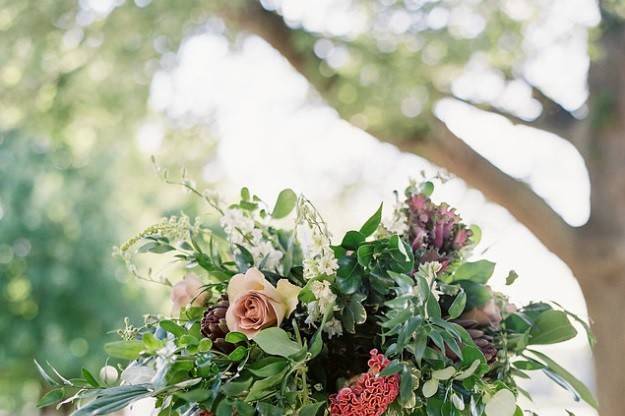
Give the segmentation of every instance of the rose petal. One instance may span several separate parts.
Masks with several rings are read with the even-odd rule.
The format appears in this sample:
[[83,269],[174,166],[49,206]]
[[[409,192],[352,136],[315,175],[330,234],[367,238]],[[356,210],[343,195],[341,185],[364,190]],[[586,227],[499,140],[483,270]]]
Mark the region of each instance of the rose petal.
[[298,295],[301,290],[301,288],[291,283],[286,279],[280,279],[277,283],[277,291],[281,298],[282,302],[285,306],[285,313],[287,317],[296,309],[298,302]]

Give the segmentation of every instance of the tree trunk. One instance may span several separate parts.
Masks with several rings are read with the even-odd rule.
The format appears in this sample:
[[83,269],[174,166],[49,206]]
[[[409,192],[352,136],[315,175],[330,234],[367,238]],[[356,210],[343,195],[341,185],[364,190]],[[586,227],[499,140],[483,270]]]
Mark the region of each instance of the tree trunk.
[[597,339],[597,343],[594,349],[595,367],[601,416],[622,416],[625,412],[625,278],[625,269],[620,269],[620,274],[598,275],[589,275],[582,287],[585,296],[590,317],[592,321],[592,329]]
[[597,341],[594,352],[600,411],[600,416],[622,416],[625,412],[625,160],[625,69],[625,29],[622,24],[615,24],[605,16],[602,24],[603,34],[601,39],[602,53],[601,58],[592,62],[589,74],[589,115],[579,129],[576,144],[586,161],[591,183],[591,216],[588,223],[578,233],[577,251],[580,260],[573,270],[582,288]]

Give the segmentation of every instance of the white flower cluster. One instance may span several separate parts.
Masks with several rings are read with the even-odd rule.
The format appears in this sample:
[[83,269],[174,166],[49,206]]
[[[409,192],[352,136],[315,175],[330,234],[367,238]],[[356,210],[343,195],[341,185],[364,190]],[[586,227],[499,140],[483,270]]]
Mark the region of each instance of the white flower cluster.
[[[335,304],[337,297],[331,290],[329,281],[321,280],[311,282],[310,289],[317,300],[307,303],[307,309],[308,315],[305,321],[308,325],[312,325],[316,322],[320,321],[325,313],[330,309],[335,310],[337,309]],[[328,334],[330,338],[342,334],[342,325],[336,318],[332,318],[325,324],[324,331]]]
[[330,246],[330,241],[328,237],[316,228],[313,227],[311,243],[307,249],[305,255],[303,262],[304,269],[303,274],[304,278],[308,280],[322,275],[333,276],[338,268],[338,263]]
[[240,245],[249,251],[253,256],[255,265],[259,265],[263,264],[263,268],[270,270],[277,269],[283,256],[282,252],[276,249],[272,243],[264,237],[262,229],[258,228],[254,219],[247,215],[241,210],[236,208],[232,208],[225,211],[220,220],[220,224],[226,233],[230,242],[233,246]]

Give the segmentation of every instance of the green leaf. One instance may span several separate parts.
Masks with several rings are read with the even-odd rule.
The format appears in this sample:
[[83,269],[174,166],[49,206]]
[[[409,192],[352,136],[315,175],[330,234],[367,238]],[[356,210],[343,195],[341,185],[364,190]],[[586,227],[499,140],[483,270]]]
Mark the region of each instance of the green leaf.
[[253,382],[253,378],[249,375],[246,377],[241,377],[231,380],[226,383],[222,385],[221,389],[224,394],[228,396],[238,396],[244,392],[248,391]]
[[91,416],[108,414],[124,408],[135,401],[153,395],[153,392],[148,389],[145,385],[130,385],[126,386],[120,386],[107,389],[101,392],[101,395],[94,400],[72,413],[71,416]]
[[480,359],[475,359],[472,363],[468,368],[462,371],[453,378],[456,380],[464,380],[467,378],[472,376],[479,367],[481,363]]
[[487,416],[513,416],[516,411],[516,399],[514,395],[511,391],[506,389],[502,389],[497,392],[486,404],[484,411]]
[[465,280],[469,280],[478,283],[485,284],[493,274],[495,266],[495,263],[485,260],[481,260],[474,262],[467,262],[461,265],[456,271],[453,276],[454,281]]
[[400,372],[404,367],[398,360],[392,360],[379,374],[379,376],[384,377],[392,375]]
[[245,201],[249,201],[250,199],[250,192],[248,188],[247,187],[243,187],[240,192],[241,200]]
[[356,250],[361,243],[365,241],[365,236],[361,232],[352,230],[347,232],[344,237],[342,241],[341,246],[349,250]]
[[464,280],[457,282],[463,289],[467,295],[466,309],[470,309],[483,306],[485,304],[493,297],[492,293],[487,287],[482,284],[477,283],[468,280]]
[[162,348],[164,344],[161,340],[157,339],[152,333],[148,332],[146,332],[145,334],[144,332],[142,339],[145,346],[146,350],[150,352],[154,352]]
[[460,316],[464,311],[466,305],[467,297],[466,293],[462,290],[456,297],[453,302],[448,311],[449,315],[449,319],[454,319]]
[[508,285],[512,285],[517,279],[519,277],[517,273],[513,270],[511,270],[508,275],[507,275],[505,284]]
[[130,340],[126,341],[121,341],[111,342],[104,345],[104,350],[110,357],[128,360],[133,360],[139,357],[140,353],[144,350],[144,346],[143,342],[136,340]]
[[82,374],[85,379],[91,386],[96,387],[100,387],[100,384],[94,376],[86,368],[82,368],[81,371]]
[[579,380],[569,372],[543,353],[532,350],[527,350],[548,366],[549,369],[558,375],[568,383],[579,395],[584,401],[596,409],[598,408],[598,403],[589,389]]
[[186,329],[170,320],[164,320],[159,322],[159,326],[166,331],[172,333],[174,336],[179,337],[187,333]]
[[402,404],[410,402],[414,397],[413,390],[413,378],[408,368],[403,368],[403,369],[400,375],[400,392],[399,399]]
[[426,307],[428,317],[436,319],[440,319],[441,317],[441,309],[437,299],[434,296],[430,295],[427,300]]
[[369,236],[375,232],[380,224],[382,216],[382,212],[383,204],[381,204],[377,210],[364,224],[359,231],[365,237]]
[[316,416],[319,412],[319,411],[325,404],[325,402],[318,402],[310,404],[309,404],[302,406],[298,413],[298,416]]
[[478,225],[472,224],[469,228],[471,232],[470,242],[472,246],[476,246],[481,241],[482,233],[481,229]]
[[355,293],[361,285],[362,279],[359,274],[353,274],[347,277],[337,276],[336,281],[337,288],[339,289],[340,293],[347,295]]
[[301,347],[296,342],[291,340],[286,332],[280,328],[276,327],[261,330],[252,340],[265,352],[270,355],[275,355],[284,357],[288,357],[300,351]]
[[213,343],[211,339],[207,338],[202,338],[199,343],[197,348],[199,353],[204,353],[209,351],[212,349]]
[[373,257],[374,252],[374,248],[372,244],[363,244],[358,247],[357,254],[358,263],[363,267],[368,267]]
[[38,371],[41,376],[46,382],[47,383],[52,386],[58,386],[61,384],[60,383],[51,377],[42,367],[38,362],[37,360],[33,360],[36,367]]
[[49,406],[58,402],[64,398],[64,388],[58,388],[48,392],[42,397],[41,397],[37,403],[37,407],[40,408]]
[[432,378],[435,378],[439,380],[447,380],[449,379],[456,374],[456,369],[452,366],[450,366],[443,369],[434,371],[432,373]]
[[238,346],[229,354],[228,355],[228,359],[234,362],[237,362],[242,360],[246,357],[248,350],[248,348],[244,346]]
[[568,340],[576,336],[577,332],[570,322],[565,312],[553,310],[546,310],[538,316],[530,331],[530,335],[529,344],[534,345],[554,344]]
[[271,357],[266,357],[249,365],[246,369],[254,375],[258,377],[263,378],[269,377],[277,374],[284,370],[288,364],[288,362],[286,359],[274,356],[269,356]]
[[255,381],[245,399],[246,402],[250,402],[262,399],[266,396],[273,393],[275,389],[273,387],[282,382],[288,370],[288,367],[278,373],[270,377]]
[[438,390],[439,383],[439,379],[433,378],[424,383],[422,390],[424,397],[429,398],[435,395]]
[[230,332],[224,337],[225,341],[229,343],[236,344],[247,340],[247,336],[244,334],[239,332],[233,331],[234,332]]
[[511,363],[514,367],[520,370],[530,371],[535,370],[541,370],[545,368],[545,365],[534,360],[522,360]]
[[292,189],[285,189],[280,192],[277,199],[271,215],[276,219],[280,219],[285,217],[289,215],[294,208],[297,202],[297,196]]
[[434,190],[434,184],[430,181],[426,181],[420,184],[420,193],[427,197],[431,196]]
[[261,402],[257,404],[257,409],[259,416],[282,416],[285,414],[284,409],[264,402]]
[[208,399],[212,396],[213,392],[211,390],[199,388],[198,388],[185,392],[178,392],[174,393],[175,396],[189,403],[196,403],[204,401]]

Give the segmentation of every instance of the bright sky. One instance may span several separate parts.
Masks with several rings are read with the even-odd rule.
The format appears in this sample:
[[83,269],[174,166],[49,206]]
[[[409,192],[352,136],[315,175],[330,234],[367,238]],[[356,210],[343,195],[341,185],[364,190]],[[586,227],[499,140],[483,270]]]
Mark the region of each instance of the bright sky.
[[[179,65],[172,71],[159,73],[154,77],[150,102],[153,109],[176,119],[214,120],[219,141],[216,155],[209,160],[204,170],[205,179],[224,183],[223,196],[234,195],[241,186],[248,186],[270,202],[282,188],[289,187],[304,193],[317,204],[337,236],[366,219],[383,199],[390,206],[393,190],[403,188],[409,177],[418,177],[421,170],[434,174],[438,169],[416,155],[404,154],[340,120],[333,109],[310,102],[310,91],[306,81],[289,66],[283,58],[257,37],[248,38],[236,52],[230,51],[226,40],[218,34],[207,33],[186,39],[178,54]],[[508,174],[526,181],[572,225],[581,225],[586,221],[589,211],[589,181],[582,159],[572,146],[556,136],[523,127],[515,127],[501,117],[479,111],[453,100],[440,102],[436,112],[463,140]],[[478,191],[467,189],[461,180],[455,179],[440,187],[435,194],[435,199],[444,200],[458,207],[466,222],[480,224],[484,236],[480,251],[498,264],[493,285],[509,294],[519,304],[534,300],[554,300],[585,317],[585,306],[579,289],[567,266],[548,251],[501,207],[488,203]],[[586,96],[585,78],[588,65],[585,27],[597,24],[598,16],[591,0],[557,0],[549,3],[538,25],[527,30],[527,51],[531,57],[525,65],[525,77],[572,109],[582,106]],[[540,107],[529,98],[527,85],[520,83],[503,83],[501,76],[476,59],[453,87],[458,96],[495,102],[527,118],[535,116]],[[351,17],[344,12],[347,2],[326,0],[318,2],[287,1],[265,3],[280,7],[291,23],[303,22],[306,27],[337,33],[350,33],[359,31],[359,15]],[[563,405],[582,416],[595,414],[583,406],[573,406],[569,396],[538,376],[528,388],[536,395],[535,407],[544,415],[560,415]],[[588,382],[592,377],[589,351],[581,336],[558,349],[558,359]],[[163,127],[151,120],[138,132],[137,143],[147,154],[157,153],[163,136]],[[511,0],[505,3],[519,14],[536,5],[532,1]],[[522,277],[511,287],[503,287],[504,277],[511,268]],[[481,79],[480,92],[473,89],[476,79]],[[323,19],[331,8],[332,19]]]

